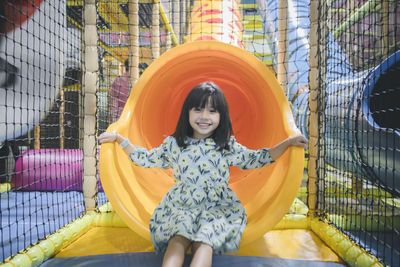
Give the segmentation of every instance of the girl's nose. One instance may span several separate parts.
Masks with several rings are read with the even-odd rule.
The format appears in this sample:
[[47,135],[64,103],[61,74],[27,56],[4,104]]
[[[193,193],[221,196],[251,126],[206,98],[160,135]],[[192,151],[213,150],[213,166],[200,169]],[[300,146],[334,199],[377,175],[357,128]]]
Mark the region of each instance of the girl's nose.
[[204,109],[205,110],[202,110],[201,114],[201,118],[208,118],[209,114],[209,112],[208,111]]

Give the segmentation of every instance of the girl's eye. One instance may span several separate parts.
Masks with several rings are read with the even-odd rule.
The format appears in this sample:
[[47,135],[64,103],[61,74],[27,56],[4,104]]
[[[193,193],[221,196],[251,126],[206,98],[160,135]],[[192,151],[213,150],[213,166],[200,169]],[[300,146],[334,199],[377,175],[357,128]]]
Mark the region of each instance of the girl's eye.
[[218,111],[215,109],[210,109],[209,112],[212,113],[216,113]]
[[196,107],[192,109],[194,109],[194,111],[199,112],[201,111],[201,108]]

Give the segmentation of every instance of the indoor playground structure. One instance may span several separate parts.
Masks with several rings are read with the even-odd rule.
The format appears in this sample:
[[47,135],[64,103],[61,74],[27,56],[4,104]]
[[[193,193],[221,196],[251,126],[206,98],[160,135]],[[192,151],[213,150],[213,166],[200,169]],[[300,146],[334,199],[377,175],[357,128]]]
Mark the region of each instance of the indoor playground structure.
[[[152,212],[173,183],[172,170],[144,169],[133,165],[120,147],[114,143],[98,144],[97,136],[105,131],[115,131],[129,138],[133,144],[151,149],[158,146],[165,137],[173,133],[183,101],[189,90],[199,83],[210,80],[219,85],[227,96],[235,138],[249,148],[271,147],[289,136],[302,132],[309,140],[308,149],[290,148],[275,163],[261,169],[242,171],[232,167],[230,185],[246,209],[248,222],[238,252],[213,256],[213,266],[400,266],[400,21],[400,6],[397,0],[88,0],[22,0],[0,2],[0,71],[0,266],[161,266],[163,256],[154,254],[148,225]],[[126,78],[124,89],[118,81]],[[189,250],[184,267],[190,263]],[[121,103],[124,107],[121,115],[118,108]]]

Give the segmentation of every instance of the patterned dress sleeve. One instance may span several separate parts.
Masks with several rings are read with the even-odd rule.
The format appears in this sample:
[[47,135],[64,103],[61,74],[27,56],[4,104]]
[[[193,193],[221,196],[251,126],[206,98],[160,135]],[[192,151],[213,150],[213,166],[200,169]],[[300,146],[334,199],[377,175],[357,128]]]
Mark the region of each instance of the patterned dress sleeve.
[[253,150],[249,149],[242,145],[236,142],[236,141],[232,136],[231,141],[230,150],[227,154],[227,160],[229,166],[236,166],[243,170],[250,169],[256,169],[261,168],[274,162],[269,153],[269,149],[265,148],[257,150]]
[[134,164],[146,168],[151,168],[158,167],[163,169],[172,168],[171,151],[173,144],[173,137],[169,136],[163,142],[160,146],[151,150],[148,150],[144,148],[134,145],[134,150],[130,153],[129,158]]

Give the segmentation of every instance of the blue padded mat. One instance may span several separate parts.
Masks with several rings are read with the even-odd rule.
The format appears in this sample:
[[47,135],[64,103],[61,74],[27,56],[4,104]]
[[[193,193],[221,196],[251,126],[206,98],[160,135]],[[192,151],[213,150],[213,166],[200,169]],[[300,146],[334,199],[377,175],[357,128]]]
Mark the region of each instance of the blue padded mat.
[[[139,252],[137,253],[109,254],[103,255],[88,256],[64,258],[53,258],[43,263],[40,267],[68,267],[72,266],[87,267],[96,267],[103,266],[114,267],[127,266],[140,267],[144,266],[149,267],[161,267],[163,255],[156,255],[155,253],[147,252]],[[347,265],[338,263],[301,260],[296,260],[264,257],[244,256],[220,255],[214,255],[212,267],[244,267],[278,267],[282,266],[297,267],[342,267]],[[192,256],[187,255],[183,266],[188,267]]]
[[[76,219],[85,212],[82,192],[75,191],[61,192],[23,191],[9,191],[0,193],[0,263],[10,256],[20,251],[71,222]],[[99,192],[98,196],[105,198],[104,192]]]

